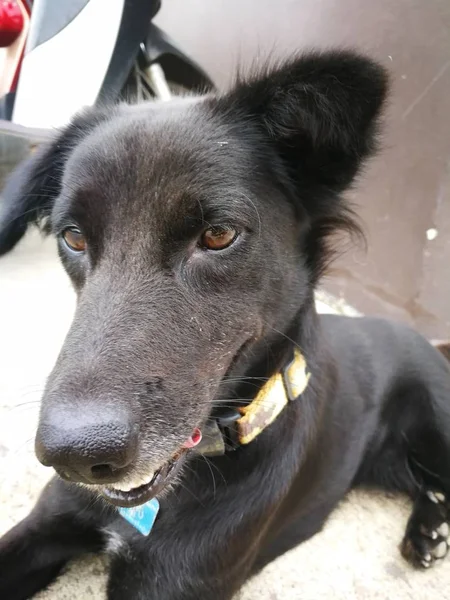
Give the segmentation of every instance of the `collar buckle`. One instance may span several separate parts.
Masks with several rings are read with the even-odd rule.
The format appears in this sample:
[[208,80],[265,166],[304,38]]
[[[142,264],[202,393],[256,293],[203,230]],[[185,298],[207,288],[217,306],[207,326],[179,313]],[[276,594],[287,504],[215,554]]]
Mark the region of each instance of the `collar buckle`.
[[305,390],[309,382],[310,374],[307,370],[306,362],[303,356],[298,349],[294,349],[291,361],[280,370],[281,376],[287,397],[290,402],[297,400]]
[[290,402],[295,401],[297,398],[291,383],[291,379],[289,375],[290,370],[293,368],[296,362],[296,357],[295,353],[293,353],[291,361],[287,364],[282,367],[281,372],[282,379],[285,390],[287,397]]
[[225,410],[209,419],[202,431],[203,439],[196,448],[196,452],[209,456],[219,456],[245,445],[251,442],[275,420],[289,402],[296,401],[303,393],[308,385],[311,373],[307,372],[307,365],[304,357],[299,350],[295,347],[291,360],[265,383],[251,403],[236,409]]
[[236,423],[242,417],[241,413],[235,410],[231,410],[225,414],[218,417],[217,422],[218,427],[222,434],[224,441],[226,450],[235,450],[240,446],[239,433]]
[[224,455],[226,451],[236,450],[239,446],[239,434],[237,426],[237,422],[242,415],[236,410],[230,410],[208,420],[208,421],[202,429],[202,440],[195,448],[195,452],[207,456],[219,456]]

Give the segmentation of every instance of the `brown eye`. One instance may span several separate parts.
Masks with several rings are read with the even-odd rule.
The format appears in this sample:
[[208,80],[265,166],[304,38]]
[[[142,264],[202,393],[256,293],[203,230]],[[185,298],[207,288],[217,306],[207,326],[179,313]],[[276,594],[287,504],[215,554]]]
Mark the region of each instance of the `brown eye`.
[[76,227],[72,227],[64,230],[62,234],[62,237],[67,245],[70,249],[76,252],[85,252],[87,245],[86,240],[82,233]]
[[200,244],[203,248],[216,251],[224,249],[231,245],[237,237],[238,233],[236,230],[230,227],[211,227],[203,233],[200,240]]

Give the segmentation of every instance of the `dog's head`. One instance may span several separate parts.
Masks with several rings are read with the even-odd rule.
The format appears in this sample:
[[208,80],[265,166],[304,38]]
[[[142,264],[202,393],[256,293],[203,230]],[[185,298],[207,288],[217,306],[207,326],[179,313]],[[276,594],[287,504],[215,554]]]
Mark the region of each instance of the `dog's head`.
[[66,478],[97,486],[120,504],[132,503],[137,491],[163,486],[176,457],[196,442],[197,431],[210,415],[213,404],[230,394],[234,374],[242,375],[252,360],[290,328],[303,304],[311,301],[313,287],[325,264],[328,235],[339,227],[351,227],[348,209],[339,194],[351,183],[363,161],[374,148],[377,120],[386,92],[386,73],[372,61],[344,52],[304,56],[237,83],[230,92],[220,95],[84,112],[14,174],[3,194],[4,211],[0,221],[0,254],[13,247],[31,223],[40,223],[57,237],[60,256],[79,296],[74,320],[44,393],[36,445],[38,457]]

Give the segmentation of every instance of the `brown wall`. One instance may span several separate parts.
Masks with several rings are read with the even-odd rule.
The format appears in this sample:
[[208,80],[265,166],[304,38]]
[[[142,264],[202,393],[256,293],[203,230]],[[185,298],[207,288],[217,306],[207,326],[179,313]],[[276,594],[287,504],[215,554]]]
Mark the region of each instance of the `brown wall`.
[[[325,286],[329,291],[345,295],[347,300],[363,312],[390,315],[407,320],[429,336],[450,339],[450,0],[164,0],[158,22],[182,47],[202,64],[220,86],[226,85],[237,63],[247,65],[258,57],[282,56],[301,49],[340,46],[355,47],[370,54],[388,67],[392,74],[393,89],[385,128],[384,151],[370,166],[358,186],[350,195],[366,225],[369,245],[368,252],[351,251],[338,261]],[[439,233],[434,240],[428,242],[426,231],[435,227]]]

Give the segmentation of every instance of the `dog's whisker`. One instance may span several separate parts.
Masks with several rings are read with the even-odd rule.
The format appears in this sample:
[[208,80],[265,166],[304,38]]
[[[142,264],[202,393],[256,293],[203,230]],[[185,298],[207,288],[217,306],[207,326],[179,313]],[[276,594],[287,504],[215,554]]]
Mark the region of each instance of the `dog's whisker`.
[[[195,495],[189,487],[180,479],[179,483],[180,487],[181,487],[186,491],[196,500],[197,500],[202,507],[205,507],[204,503],[199,499],[197,495]],[[184,467],[184,469],[195,476],[197,475],[196,471],[187,463]]]
[[[34,436],[32,437],[27,439],[23,441],[17,446],[12,447],[7,449],[9,456],[13,455],[13,456],[24,453],[24,451],[34,454],[34,440]],[[33,444],[33,445],[32,449],[26,447],[31,444]]]
[[200,455],[205,461],[208,467],[211,474],[213,485],[213,499],[215,499],[216,495],[216,483],[213,471],[210,464],[206,456]]
[[43,394],[44,390],[45,389],[41,387],[37,387],[35,388],[31,388],[25,389],[17,394],[21,397],[25,397],[27,396],[34,395]]
[[277,329],[269,324],[269,323],[265,322],[266,326],[271,330],[280,335],[286,339],[290,342],[298,349],[299,349],[302,354],[304,354],[304,351],[299,344],[299,343],[290,337],[285,333]]
[[181,487],[187,492],[204,508],[205,508],[205,504],[198,498],[198,496],[193,493],[187,486],[187,485],[181,482],[179,482],[180,487]]
[[266,381],[270,379],[269,375],[264,377],[240,376],[241,377],[233,376],[227,376],[227,375],[223,377],[222,381],[227,382],[247,382],[253,380],[262,381]]
[[210,469],[214,468],[220,476],[226,488],[227,484],[227,480],[226,480],[224,475],[222,472],[214,462],[209,458],[203,455],[199,455],[207,462]]
[[10,411],[18,409],[28,408],[29,407],[33,407],[33,408],[40,405],[42,400],[38,399],[34,399],[32,400],[31,400],[8,406],[8,408]]
[[244,198],[254,209],[256,213],[258,221],[258,237],[261,237],[262,229],[262,223],[258,208],[257,207],[251,198],[246,194],[242,192],[239,193],[240,197]]

